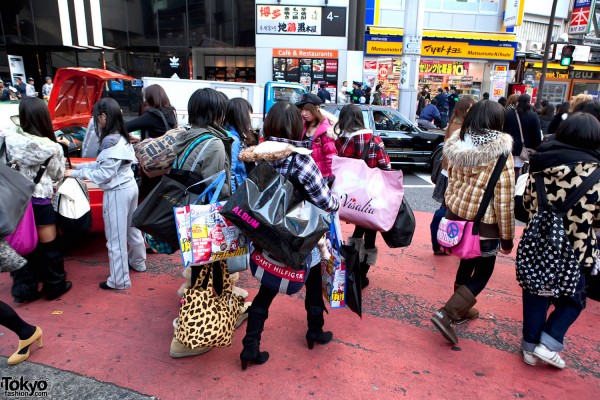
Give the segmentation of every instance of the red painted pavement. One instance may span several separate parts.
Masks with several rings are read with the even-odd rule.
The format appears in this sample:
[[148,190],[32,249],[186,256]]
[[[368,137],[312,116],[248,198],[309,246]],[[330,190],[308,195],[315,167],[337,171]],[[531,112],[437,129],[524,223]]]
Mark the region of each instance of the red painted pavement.
[[[89,246],[67,257],[66,268],[75,287],[61,299],[53,302],[41,301],[15,307],[23,317],[43,327],[46,347],[32,352],[30,361],[81,374],[164,399],[278,398],[282,399],[383,398],[505,399],[510,398],[545,399],[600,399],[600,342],[597,329],[600,313],[600,304],[592,301],[569,332],[564,353],[568,368],[561,371],[545,365],[534,367],[524,364],[519,353],[521,318],[520,290],[515,280],[513,255],[499,257],[494,274],[478,301],[481,319],[456,328],[461,341],[454,350],[431,325],[428,318],[450,295],[458,260],[451,257],[434,257],[430,249],[429,228],[431,214],[415,212],[418,227],[412,244],[408,249],[390,250],[379,240],[380,259],[370,274],[371,284],[364,293],[364,316],[362,321],[347,309],[330,310],[325,326],[334,332],[334,342],[308,351],[305,341],[305,313],[301,296],[278,296],[272,307],[263,337],[262,348],[272,354],[269,363],[240,371],[239,356],[245,325],[235,334],[232,348],[214,349],[205,355],[181,359],[169,358],[169,346],[173,331],[172,320],[177,316],[179,303],[176,292],[182,280],[179,256],[148,256],[148,273],[132,273],[133,288],[125,291],[106,292],[98,288],[98,283],[106,278],[108,269],[106,249],[101,237],[94,237]],[[11,333],[0,339],[0,354],[7,356],[14,351],[17,340]],[[0,275],[0,299],[10,303],[10,276]],[[258,284],[247,272],[239,284],[255,295]]]

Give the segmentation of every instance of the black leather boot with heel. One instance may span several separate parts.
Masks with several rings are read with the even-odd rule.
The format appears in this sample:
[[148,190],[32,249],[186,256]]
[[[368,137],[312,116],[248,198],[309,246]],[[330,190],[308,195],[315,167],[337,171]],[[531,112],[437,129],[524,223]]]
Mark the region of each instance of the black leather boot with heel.
[[39,244],[40,252],[41,254],[40,259],[42,271],[43,285],[42,291],[48,301],[57,299],[71,289],[72,285],[71,281],[66,281],[66,273],[64,269],[64,261],[58,242],[58,237],[51,242]]
[[241,365],[242,370],[246,370],[249,364],[261,365],[268,361],[269,357],[269,353],[260,351],[261,334],[264,328],[265,321],[268,319],[268,310],[252,306],[251,305],[248,315],[246,334],[242,341],[244,347],[240,355]]
[[306,340],[309,349],[313,349],[315,343],[322,344],[327,344],[333,339],[333,333],[329,331],[323,331],[324,322],[323,313],[325,309],[324,305],[320,306],[306,306],[307,314],[308,330],[306,334]]

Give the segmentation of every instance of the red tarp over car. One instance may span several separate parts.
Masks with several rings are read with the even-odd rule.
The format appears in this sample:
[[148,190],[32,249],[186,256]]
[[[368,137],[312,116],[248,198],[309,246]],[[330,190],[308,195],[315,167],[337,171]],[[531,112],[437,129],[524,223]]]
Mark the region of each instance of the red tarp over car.
[[133,77],[128,76],[105,70],[89,68],[72,67],[70,68],[62,68],[58,70],[54,79],[54,86],[49,99],[48,105],[53,125],[53,129],[56,130],[71,126],[87,126],[88,122],[91,117],[94,104],[101,98],[104,83],[109,80],[133,80]]

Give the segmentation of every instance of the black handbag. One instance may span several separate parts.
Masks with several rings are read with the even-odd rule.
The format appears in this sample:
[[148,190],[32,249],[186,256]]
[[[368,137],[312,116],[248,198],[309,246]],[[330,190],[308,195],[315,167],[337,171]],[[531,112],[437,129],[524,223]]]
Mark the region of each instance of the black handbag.
[[411,244],[413,235],[416,227],[416,223],[413,211],[404,197],[396,219],[392,228],[389,231],[381,233],[383,238],[388,247],[393,248],[407,247]]
[[281,175],[267,162],[263,160],[256,167],[223,207],[220,212],[225,218],[235,225],[243,232],[259,247],[265,250],[286,265],[293,269],[301,269],[304,262],[323,235],[329,230],[331,219],[330,213],[322,210],[306,200],[304,194],[297,190],[289,179],[294,160],[291,161],[285,176]]
[[359,254],[359,250],[352,245],[341,245],[340,252],[346,263],[346,304],[348,308],[362,318],[362,286],[360,265]]
[[[0,162],[0,182],[3,182],[0,186],[0,204],[3,204],[0,208],[0,237],[7,236],[14,232],[23,216],[35,188],[36,184],[25,177],[15,169],[8,166],[3,162]],[[7,163],[8,159],[4,139],[0,145],[0,157],[3,153]]]
[[[178,175],[170,173],[162,176],[158,184],[137,208],[133,215],[132,222],[132,226],[137,228],[155,238],[167,243],[175,248],[179,248],[179,242],[176,225],[174,219],[173,207],[179,207],[195,203],[201,195],[192,192],[193,188],[182,183],[177,180]],[[224,173],[223,171],[196,183],[196,187],[204,188],[206,183],[214,180]]]

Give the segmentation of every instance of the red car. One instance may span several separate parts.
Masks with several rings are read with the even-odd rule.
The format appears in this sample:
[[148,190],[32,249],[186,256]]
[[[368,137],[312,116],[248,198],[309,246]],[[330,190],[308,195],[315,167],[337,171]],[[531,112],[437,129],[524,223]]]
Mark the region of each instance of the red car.
[[[105,70],[88,68],[71,67],[59,69],[54,79],[54,85],[49,100],[48,105],[53,125],[55,131],[71,127],[87,127],[89,121],[92,116],[93,106],[101,98],[104,85],[111,80],[134,80],[132,77]],[[89,193],[92,217],[92,232],[104,231],[102,212],[103,191],[96,185],[86,180]],[[72,158],[73,164],[95,161],[95,159],[77,158]]]

